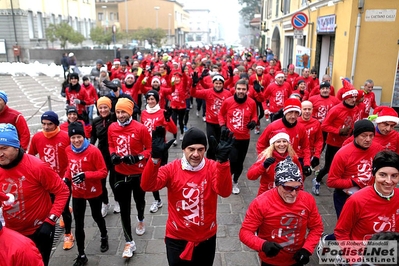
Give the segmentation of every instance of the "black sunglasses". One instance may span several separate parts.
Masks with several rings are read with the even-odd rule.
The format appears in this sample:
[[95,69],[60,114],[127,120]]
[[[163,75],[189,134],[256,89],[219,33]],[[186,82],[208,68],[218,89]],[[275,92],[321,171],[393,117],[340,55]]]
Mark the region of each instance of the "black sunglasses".
[[285,191],[289,192],[293,192],[294,190],[297,191],[301,189],[302,185],[296,186],[295,187],[282,185],[282,187],[283,187]]

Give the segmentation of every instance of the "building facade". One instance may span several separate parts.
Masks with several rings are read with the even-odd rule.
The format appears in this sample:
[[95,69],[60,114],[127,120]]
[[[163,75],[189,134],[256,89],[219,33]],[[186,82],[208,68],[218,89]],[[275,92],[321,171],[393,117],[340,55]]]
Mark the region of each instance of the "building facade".
[[142,28],[159,28],[164,29],[167,36],[164,44],[175,45],[183,45],[185,41],[186,35],[189,31],[188,23],[189,19],[189,14],[183,10],[183,5],[177,1],[165,0],[148,0],[144,1],[140,0],[131,0],[118,3],[119,24],[122,31],[126,31],[127,28],[129,32]]
[[[399,1],[353,0],[262,0],[262,21],[266,28],[260,33],[264,36],[263,48],[271,48],[281,61],[283,67],[287,67],[291,63],[295,64],[299,73],[304,66],[316,68],[320,78],[325,74],[329,74],[332,78],[332,83],[337,90],[341,87],[340,77],[347,77],[351,79],[355,87],[360,89],[366,80],[371,78],[374,82],[376,95],[381,104],[399,106],[399,71],[398,67],[399,49],[399,21],[397,17],[397,11],[399,7]],[[292,24],[293,16],[297,16],[297,12],[303,12],[306,16],[308,21],[302,30],[295,29]]]
[[95,5],[94,0],[12,0],[8,1],[0,1],[0,60],[5,61],[24,61],[24,59],[29,57],[29,49],[36,48],[57,48],[58,43],[49,43],[46,37],[45,30],[50,24],[57,24],[63,22],[67,22],[76,30],[83,34],[84,38],[90,38],[90,32],[95,22]]

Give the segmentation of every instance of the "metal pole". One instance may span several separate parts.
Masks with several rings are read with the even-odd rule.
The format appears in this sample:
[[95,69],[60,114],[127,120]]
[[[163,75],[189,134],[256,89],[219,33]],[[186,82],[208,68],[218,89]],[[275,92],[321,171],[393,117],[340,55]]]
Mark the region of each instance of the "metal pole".
[[[17,35],[16,31],[15,16],[13,6],[13,2],[14,1],[10,0],[11,8],[12,15],[13,25],[14,31],[15,41],[15,45],[18,45]],[[19,63],[20,59],[19,55],[17,55],[17,56],[17,60]]]
[[125,0],[125,17],[126,29],[126,33],[128,33],[128,20],[127,5],[127,0]]
[[354,83],[354,79],[355,71],[356,67],[357,55],[359,40],[360,29],[361,21],[361,12],[358,13],[356,28],[355,37],[354,49],[352,61],[351,76],[352,85]]
[[51,99],[51,95],[48,95],[47,97],[48,107],[51,112],[52,110]]

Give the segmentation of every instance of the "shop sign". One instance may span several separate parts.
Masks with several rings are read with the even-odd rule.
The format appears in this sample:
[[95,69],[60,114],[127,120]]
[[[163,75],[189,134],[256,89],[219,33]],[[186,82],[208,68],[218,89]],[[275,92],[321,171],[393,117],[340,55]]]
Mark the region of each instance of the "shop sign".
[[371,10],[366,10],[365,19],[365,21],[370,22],[376,21],[383,22],[394,22],[396,19],[396,9],[375,9]]
[[336,15],[329,15],[327,16],[322,16],[317,18],[317,25],[316,30],[317,28],[317,33],[333,33],[335,32],[336,24]]

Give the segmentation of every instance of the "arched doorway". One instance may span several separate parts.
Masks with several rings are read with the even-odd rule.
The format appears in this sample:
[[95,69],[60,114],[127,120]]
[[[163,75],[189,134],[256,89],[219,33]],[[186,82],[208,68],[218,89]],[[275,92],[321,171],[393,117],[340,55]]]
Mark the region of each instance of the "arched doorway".
[[279,29],[278,27],[275,27],[272,35],[271,48],[275,56],[276,54],[279,58],[280,56],[280,45],[281,43]]

